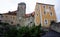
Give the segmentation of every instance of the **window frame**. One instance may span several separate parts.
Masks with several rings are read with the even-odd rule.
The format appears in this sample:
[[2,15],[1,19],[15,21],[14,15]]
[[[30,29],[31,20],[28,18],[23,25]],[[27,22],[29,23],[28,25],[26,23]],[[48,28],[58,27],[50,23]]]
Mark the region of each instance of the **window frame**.
[[48,24],[48,20],[46,19],[44,19],[44,24],[48,25],[46,24]]
[[44,15],[46,15],[47,14],[46,9],[46,5],[42,5],[44,9]]
[[48,7],[50,11],[52,7],[50,6],[48,6]]
[[53,16],[53,14],[54,13],[50,12],[50,16]]

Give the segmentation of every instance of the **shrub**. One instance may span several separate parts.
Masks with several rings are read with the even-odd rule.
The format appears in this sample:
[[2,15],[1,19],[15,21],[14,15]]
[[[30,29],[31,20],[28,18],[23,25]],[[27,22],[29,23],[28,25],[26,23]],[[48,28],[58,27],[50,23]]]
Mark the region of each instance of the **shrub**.
[[6,33],[7,35],[4,37],[40,37],[41,35],[40,36],[41,30],[41,26],[40,25],[38,26],[34,26],[30,27],[30,28],[26,26],[27,27],[19,27],[19,29],[16,28],[18,27],[14,27],[12,26],[11,28],[11,25]]

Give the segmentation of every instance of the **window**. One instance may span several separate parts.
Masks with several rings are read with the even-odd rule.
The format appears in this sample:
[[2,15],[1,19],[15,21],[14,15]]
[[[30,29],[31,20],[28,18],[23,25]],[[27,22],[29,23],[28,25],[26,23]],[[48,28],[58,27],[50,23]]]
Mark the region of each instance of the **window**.
[[6,17],[7,17],[7,16],[6,15]]
[[50,14],[51,17],[53,15],[51,11]]
[[17,24],[17,26],[20,26],[20,24]]
[[41,5],[43,6],[44,9],[45,7],[45,5]]
[[13,22],[10,23],[13,24]]
[[46,6],[44,4],[43,7],[45,11]]
[[50,11],[51,10],[51,6],[49,6]]
[[48,24],[48,20],[45,19],[44,22],[44,24]]
[[2,21],[1,19],[0,22]]
[[39,10],[39,6],[37,6],[36,10],[37,8],[37,12]]
[[46,14],[45,10],[44,13],[45,14]]
[[43,6],[44,10],[44,14],[46,14],[46,10],[45,12],[46,9],[46,6],[44,4]]
[[38,14],[37,15],[38,17]]
[[3,15],[1,15],[1,18],[3,18]]
[[30,23],[32,23],[31,21]]
[[7,19],[7,16],[6,17]]
[[12,18],[15,19],[15,17]]

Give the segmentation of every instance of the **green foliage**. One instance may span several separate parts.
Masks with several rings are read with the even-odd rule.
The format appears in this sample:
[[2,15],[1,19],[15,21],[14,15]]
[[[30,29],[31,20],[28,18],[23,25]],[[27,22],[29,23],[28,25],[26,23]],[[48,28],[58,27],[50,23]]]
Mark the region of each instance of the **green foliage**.
[[0,22],[0,25],[5,26],[10,24],[8,23],[6,23]]
[[16,28],[12,27],[13,28],[9,28],[9,30],[7,32],[7,37],[16,37],[17,36],[17,32]]
[[[5,31],[6,36],[4,37],[40,37],[41,35],[40,36],[41,30],[41,25],[37,26],[32,25],[34,26],[30,27],[27,27],[29,26],[23,27],[19,26],[21,27],[8,26],[7,27],[8,29],[6,33]],[[18,28],[20,29],[17,29]]]
[[24,36],[29,37],[40,37],[40,30],[41,32],[40,27],[42,26],[38,25],[40,26],[34,26],[33,24],[33,26],[29,28],[30,27],[20,27],[20,28],[17,33],[17,37],[26,37]]

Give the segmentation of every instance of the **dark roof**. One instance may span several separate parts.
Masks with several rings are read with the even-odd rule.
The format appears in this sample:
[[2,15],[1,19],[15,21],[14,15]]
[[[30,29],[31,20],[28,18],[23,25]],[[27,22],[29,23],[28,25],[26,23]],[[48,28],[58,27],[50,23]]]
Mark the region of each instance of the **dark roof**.
[[10,12],[10,10],[8,13],[4,13],[4,15],[16,15],[16,12],[18,11],[14,11]]
[[[16,16],[17,15],[17,11],[13,11],[11,12],[9,11],[8,13],[4,13],[4,15],[15,15]],[[36,12],[31,12],[33,13],[27,14],[26,13],[24,17],[27,18],[31,16],[34,17],[35,13]]]
[[37,3],[35,4],[39,4],[46,5],[53,6],[55,5],[49,4],[41,3]]
[[17,4],[19,5],[27,5],[23,2],[19,3]]

